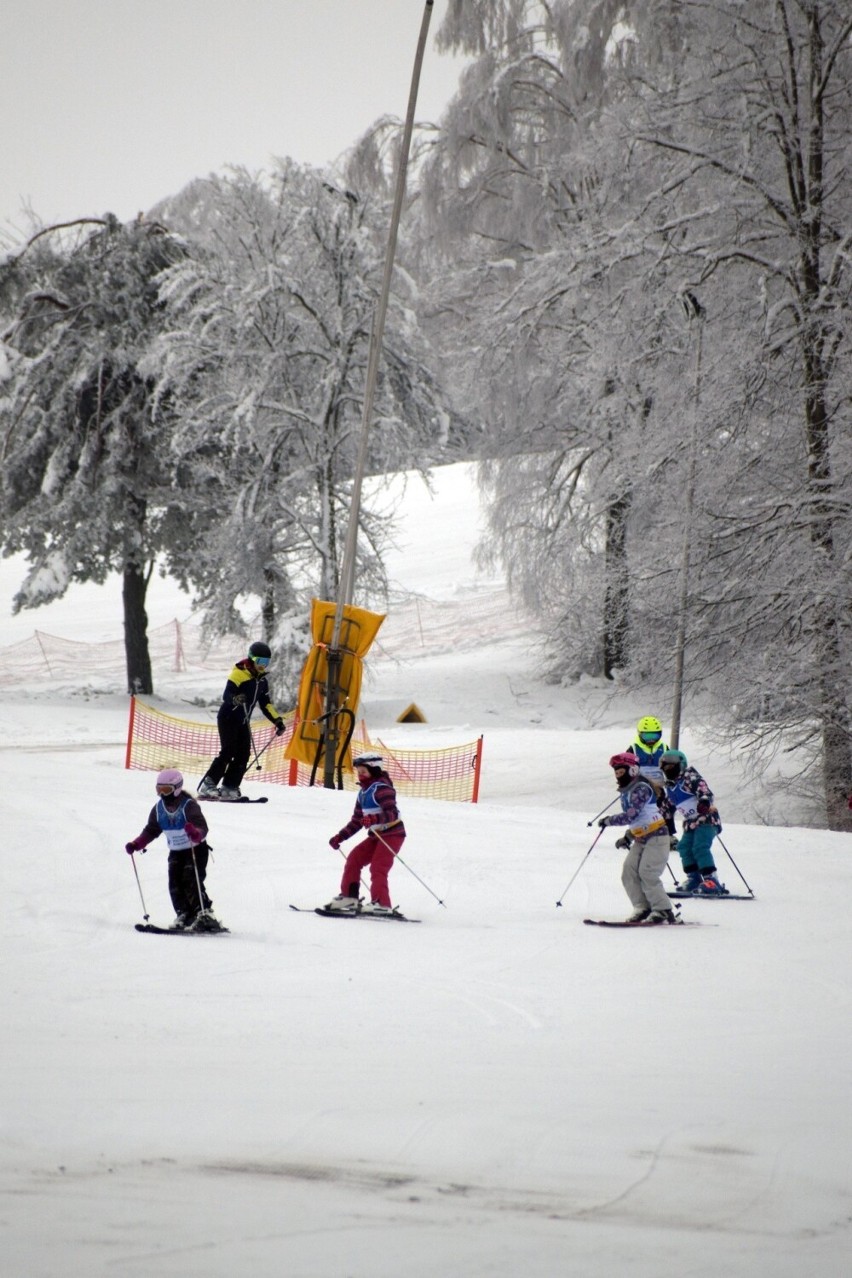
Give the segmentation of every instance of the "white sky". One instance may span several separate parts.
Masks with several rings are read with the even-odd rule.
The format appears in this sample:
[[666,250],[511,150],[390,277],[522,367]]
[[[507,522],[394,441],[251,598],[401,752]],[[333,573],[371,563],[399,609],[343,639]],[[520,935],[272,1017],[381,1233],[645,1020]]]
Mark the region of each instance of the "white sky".
[[[28,204],[45,223],[111,211],[125,221],[199,177],[232,163],[259,170],[277,155],[319,165],[335,160],[379,115],[405,115],[425,0],[14,0],[3,0],[0,12],[0,234],[16,236],[28,228],[21,209]],[[437,54],[434,39],[445,13],[445,0],[435,0],[418,96],[418,119],[437,119],[456,88],[461,62]]]

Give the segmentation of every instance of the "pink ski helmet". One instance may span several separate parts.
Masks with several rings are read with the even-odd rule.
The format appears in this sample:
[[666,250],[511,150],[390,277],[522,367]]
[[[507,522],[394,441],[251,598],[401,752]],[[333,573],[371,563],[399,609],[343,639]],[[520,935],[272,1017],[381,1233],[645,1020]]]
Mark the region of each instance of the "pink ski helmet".
[[639,769],[639,760],[635,755],[629,752],[622,752],[612,756],[609,761],[609,766],[614,769],[626,769],[630,778],[638,775]]
[[183,786],[183,777],[180,771],[168,768],[159,772],[156,781],[156,789],[159,791],[161,787],[171,787],[172,793],[179,794]]

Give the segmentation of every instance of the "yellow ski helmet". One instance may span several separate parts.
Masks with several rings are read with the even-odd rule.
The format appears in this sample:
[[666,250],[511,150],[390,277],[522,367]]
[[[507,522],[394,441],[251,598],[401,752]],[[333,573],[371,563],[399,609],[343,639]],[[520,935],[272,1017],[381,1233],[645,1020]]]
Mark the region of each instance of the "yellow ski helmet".
[[662,739],[662,726],[660,722],[656,717],[650,716],[645,716],[640,718],[637,724],[637,735],[638,741],[645,745],[657,745]]

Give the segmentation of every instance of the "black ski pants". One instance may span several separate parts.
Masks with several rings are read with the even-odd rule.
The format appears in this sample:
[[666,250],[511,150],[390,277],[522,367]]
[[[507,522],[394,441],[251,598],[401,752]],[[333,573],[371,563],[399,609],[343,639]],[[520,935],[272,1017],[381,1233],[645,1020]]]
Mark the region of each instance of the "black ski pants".
[[244,713],[232,711],[219,717],[217,723],[220,739],[220,751],[209,767],[206,776],[215,785],[223,784],[228,787],[239,788],[247,769],[251,750],[251,735],[249,725]]
[[[192,849],[170,851],[168,859],[168,880],[169,892],[176,914],[187,914],[193,916],[201,909],[209,909],[212,903],[204,888],[209,852],[206,840]],[[200,879],[201,886],[201,900],[199,901],[198,883]]]

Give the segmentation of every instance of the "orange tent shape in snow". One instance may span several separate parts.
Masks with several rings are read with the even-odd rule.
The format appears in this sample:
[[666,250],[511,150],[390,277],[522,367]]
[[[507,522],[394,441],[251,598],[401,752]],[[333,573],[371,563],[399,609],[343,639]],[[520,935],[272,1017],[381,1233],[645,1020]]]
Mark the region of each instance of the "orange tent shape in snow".
[[[313,644],[302,671],[298,693],[298,725],[285,751],[286,757],[313,767],[325,725],[319,721],[326,708],[326,692],[328,677],[328,651],[333,635],[337,604],[314,599],[311,608],[311,631]],[[338,707],[357,713],[363,670],[362,664],[385,618],[385,614],[377,614],[352,605],[344,605],[338,647],[340,654]],[[351,767],[351,757],[341,758],[340,753],[347,734],[341,731],[335,767],[344,762]]]

